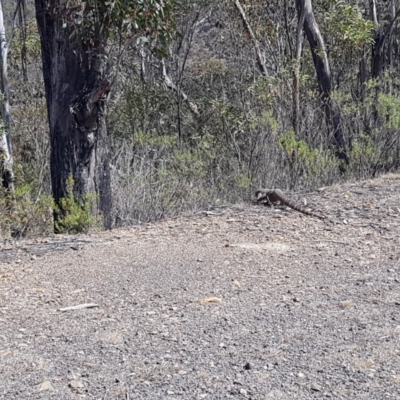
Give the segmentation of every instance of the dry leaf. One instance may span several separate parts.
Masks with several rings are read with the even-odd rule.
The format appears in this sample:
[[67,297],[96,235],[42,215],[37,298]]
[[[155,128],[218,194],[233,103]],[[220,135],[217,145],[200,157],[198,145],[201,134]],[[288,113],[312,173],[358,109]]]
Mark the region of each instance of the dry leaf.
[[208,298],[201,299],[200,302],[202,304],[219,303],[221,302],[221,299],[216,297],[206,297]]
[[53,388],[52,383],[51,385],[50,381],[45,381],[41,383],[37,386],[38,391],[43,391],[52,390]]

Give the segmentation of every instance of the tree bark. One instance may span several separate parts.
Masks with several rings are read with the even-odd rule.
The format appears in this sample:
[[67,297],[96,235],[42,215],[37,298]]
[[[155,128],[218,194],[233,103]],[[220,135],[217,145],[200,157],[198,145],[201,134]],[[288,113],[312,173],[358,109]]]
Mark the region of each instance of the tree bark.
[[[393,59],[393,44],[395,29],[395,24],[392,24],[392,25],[389,31],[388,48],[387,53],[388,65],[392,67]],[[394,20],[396,15],[396,8],[395,1],[391,0],[391,5],[390,9],[391,13],[391,20]]]
[[1,185],[6,189],[13,191],[14,187],[13,156],[12,158],[11,136],[9,132],[10,124],[10,117],[9,94],[7,66],[8,45],[6,39],[2,5],[0,0],[0,40],[1,62],[1,93],[3,98],[2,101],[2,117],[3,123],[0,130],[0,169]]
[[261,53],[261,49],[260,48],[259,43],[246,17],[246,15],[242,6],[239,0],[234,0],[234,3],[240,14],[243,23],[245,28],[253,43],[254,48],[256,53],[257,60],[257,64],[259,68],[263,75],[268,76],[268,72],[266,67],[264,58]]
[[304,29],[310,46],[319,85],[322,95],[326,120],[328,125],[333,129],[333,136],[331,143],[335,150],[336,155],[339,159],[345,161],[347,165],[349,161],[346,152],[346,148],[342,129],[340,109],[331,97],[332,87],[330,68],[324,41],[314,16],[311,0],[296,0],[296,4],[299,20],[304,11]]
[[68,177],[72,175],[74,182],[74,198],[82,203],[86,195],[93,193],[97,195],[93,212],[95,216],[102,213],[105,229],[111,229],[111,191],[109,161],[109,147],[105,117],[107,97],[111,84],[104,79],[105,48],[107,40],[104,33],[98,32],[94,40],[86,41],[77,36],[71,36],[71,32],[65,24],[66,0],[55,0],[51,2],[44,0],[35,0],[37,22],[41,40],[43,69],[50,133],[51,154],[50,159],[52,190],[55,201],[59,204],[59,200],[68,195],[66,185]]
[[[376,5],[376,0],[370,0],[370,10],[371,18],[374,23],[375,27],[374,38],[374,43],[372,49],[372,68],[371,66],[372,74],[372,78],[379,79],[383,70],[384,64],[384,47],[386,39],[389,37],[389,41],[391,40],[394,30],[394,26],[396,22],[400,15],[400,9],[396,13],[394,8],[394,4],[392,1],[391,14],[391,20],[389,25],[384,31],[382,28],[378,20]],[[390,57],[388,59],[388,65],[391,61]],[[391,45],[389,44],[389,51],[391,51]]]
[[300,126],[300,74],[301,60],[301,56],[303,45],[303,28],[305,17],[304,7],[299,14],[297,30],[296,41],[295,65],[294,70],[293,93],[293,126],[295,133],[296,138],[300,137],[299,136]]
[[384,55],[383,51],[385,35],[383,33],[380,25],[378,21],[376,4],[376,0],[370,0],[370,10],[371,18],[374,23],[375,27],[374,38],[374,44],[372,48],[372,63],[371,72],[372,78],[377,79],[380,77],[383,66],[383,55]]

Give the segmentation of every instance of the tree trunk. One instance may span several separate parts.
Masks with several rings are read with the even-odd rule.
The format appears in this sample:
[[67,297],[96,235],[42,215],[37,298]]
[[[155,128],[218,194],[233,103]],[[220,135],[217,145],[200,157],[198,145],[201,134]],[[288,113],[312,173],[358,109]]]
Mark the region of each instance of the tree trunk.
[[260,48],[259,43],[246,17],[245,11],[244,10],[239,0],[234,0],[234,3],[240,14],[242,21],[247,32],[253,43],[254,48],[256,53],[257,60],[257,64],[260,70],[263,74],[263,75],[268,76],[268,72],[265,63],[265,61]]
[[68,195],[66,185],[68,177],[72,176],[74,180],[74,198],[82,203],[86,195],[93,193],[97,195],[93,212],[95,216],[102,213],[105,229],[111,229],[111,192],[109,162],[109,146],[105,118],[105,112],[107,97],[111,84],[103,78],[104,68],[106,38],[104,33],[98,33],[95,40],[87,41],[77,35],[73,36],[64,22],[67,18],[66,13],[66,0],[57,0],[50,2],[46,0],[35,0],[37,22],[41,40],[43,69],[50,133],[51,154],[50,159],[52,190],[55,201],[59,204],[59,200]]
[[300,78],[301,60],[301,56],[303,45],[303,28],[305,17],[304,7],[299,14],[297,30],[296,41],[295,66],[294,72],[293,89],[293,126],[296,138],[299,139],[300,127]]
[[370,0],[370,10],[371,18],[374,23],[375,27],[374,38],[374,44],[372,48],[372,63],[371,72],[372,78],[377,79],[380,77],[382,71],[383,65],[383,61],[384,51],[383,53],[385,36],[383,33],[380,25],[378,21],[376,4],[375,0]]
[[2,3],[0,0],[0,40],[1,62],[1,83],[2,105],[2,117],[3,123],[0,130],[0,169],[1,185],[6,189],[13,191],[14,184],[13,161],[11,143],[11,138],[9,133],[10,123],[9,91],[8,84],[7,63],[8,47],[6,39],[3,14]]
[[[374,23],[375,27],[374,38],[374,43],[372,49],[372,68],[371,66],[372,74],[372,78],[379,80],[382,72],[385,65],[385,60],[384,47],[386,39],[389,37],[389,42],[391,42],[395,27],[395,24],[400,15],[400,9],[395,13],[395,6],[393,2],[391,4],[391,20],[389,25],[384,31],[382,28],[378,20],[376,2],[376,0],[370,0],[370,10],[371,18]],[[392,45],[393,44],[389,43],[388,51],[391,53]],[[388,59],[388,64],[392,63],[391,62],[391,55]]]
[[[388,47],[387,54],[388,65],[392,67],[393,61],[393,45],[395,30],[395,24],[392,24],[392,25],[389,31]],[[396,8],[395,1],[391,0],[391,5],[390,9],[391,13],[391,20],[394,20],[396,15]]]
[[335,149],[336,156],[348,164],[349,161],[346,152],[346,148],[342,130],[341,117],[340,109],[331,97],[332,86],[329,62],[323,39],[313,13],[311,0],[296,0],[296,3],[299,19],[304,11],[304,28],[308,41],[310,45],[319,85],[322,94],[322,98],[324,105],[325,114],[328,126],[332,127],[333,131],[333,140],[330,141]]

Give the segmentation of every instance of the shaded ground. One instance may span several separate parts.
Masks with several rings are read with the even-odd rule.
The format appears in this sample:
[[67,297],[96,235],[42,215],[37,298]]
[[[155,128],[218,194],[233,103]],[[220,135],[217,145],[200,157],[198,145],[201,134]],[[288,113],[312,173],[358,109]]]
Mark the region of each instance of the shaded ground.
[[[306,197],[330,218],[326,222],[291,211],[252,205],[216,209],[195,217],[174,219],[131,229],[77,238],[61,237],[34,242],[4,243],[0,248],[0,399],[276,399],[400,399],[400,175],[390,175],[376,180],[327,188]],[[63,312],[58,309],[83,303],[96,303],[99,307]]]

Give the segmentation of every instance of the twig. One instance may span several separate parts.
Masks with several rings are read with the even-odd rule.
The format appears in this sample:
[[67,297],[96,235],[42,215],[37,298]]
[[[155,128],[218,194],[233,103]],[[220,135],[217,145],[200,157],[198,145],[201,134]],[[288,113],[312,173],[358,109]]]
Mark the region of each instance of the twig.
[[83,303],[85,304],[75,305],[77,306],[72,306],[64,308],[60,308],[59,311],[66,312],[64,311],[80,310],[78,309],[90,308],[99,307],[99,305],[94,303]]

